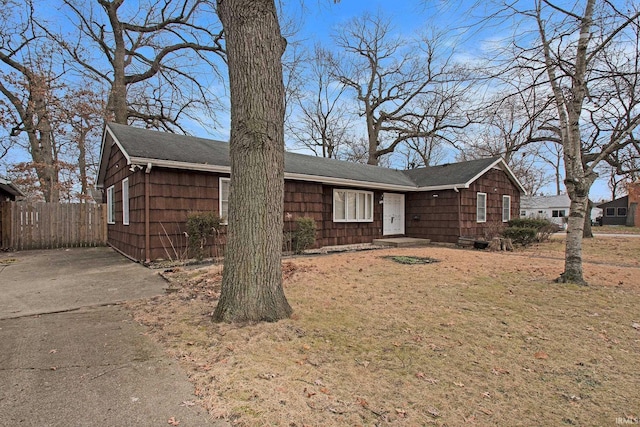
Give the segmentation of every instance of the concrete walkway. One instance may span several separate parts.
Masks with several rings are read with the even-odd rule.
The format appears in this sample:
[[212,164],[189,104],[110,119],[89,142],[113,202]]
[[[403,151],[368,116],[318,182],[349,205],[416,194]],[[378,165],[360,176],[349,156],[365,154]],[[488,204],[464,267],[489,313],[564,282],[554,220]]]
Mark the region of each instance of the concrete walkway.
[[136,324],[126,310],[115,303],[125,300],[162,294],[166,283],[153,271],[129,261],[107,248],[81,249],[0,253],[0,385],[0,425],[15,426],[167,426],[171,420],[182,426],[216,425],[197,402],[193,387],[176,361],[169,358],[160,347],[144,335],[144,328]]

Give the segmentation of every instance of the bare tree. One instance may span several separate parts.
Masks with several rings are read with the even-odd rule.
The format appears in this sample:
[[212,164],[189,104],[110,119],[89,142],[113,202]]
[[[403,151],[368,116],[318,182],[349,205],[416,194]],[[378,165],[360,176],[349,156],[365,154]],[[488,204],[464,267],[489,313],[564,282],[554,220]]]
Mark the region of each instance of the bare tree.
[[[354,92],[360,107],[360,115],[365,118],[368,141],[368,164],[378,164],[380,157],[393,152],[398,145],[406,141],[443,135],[447,130],[463,128],[471,122],[457,108],[432,111],[425,111],[424,107],[438,97],[442,88],[456,79],[461,70],[451,63],[451,56],[441,56],[439,51],[441,41],[439,36],[424,37],[419,41],[414,42],[393,36],[390,22],[381,16],[365,14],[341,28],[334,36],[337,46],[345,52],[346,58],[336,73],[340,81]],[[438,114],[447,112],[456,114],[442,116]],[[423,99],[429,100],[420,104]]]
[[548,142],[544,141],[538,151],[539,156],[553,171],[553,179],[556,191],[556,195],[562,194],[563,179],[562,178],[562,160],[563,158],[562,145],[552,142]]
[[616,168],[612,167],[608,165],[604,165],[600,170],[600,174],[604,174],[607,178],[607,185],[611,193],[611,200],[614,200],[622,195],[625,190],[625,185],[627,181],[626,177],[621,175],[617,174]]
[[446,154],[441,142],[438,138],[427,137],[421,138],[415,137],[404,142],[406,143],[397,150],[403,157],[406,169],[411,169],[419,167],[430,166],[441,163],[444,159]]
[[85,82],[80,87],[69,88],[62,99],[60,115],[62,122],[58,124],[60,136],[68,141],[69,149],[74,155],[75,162],[80,188],[76,198],[82,200],[92,200],[92,195],[91,191],[95,184],[94,180],[97,175],[99,148],[102,128],[105,120],[104,114],[106,110],[105,101],[94,88],[92,88],[90,82]]
[[541,89],[546,88],[552,101],[556,119],[540,127],[537,139],[562,144],[566,188],[571,201],[568,223],[564,271],[558,281],[584,283],[582,264],[582,238],[587,215],[589,191],[597,176],[596,168],[619,150],[634,144],[633,132],[640,123],[637,80],[639,12],[636,5],[630,4],[631,10],[618,10],[613,2],[588,0],[570,10],[548,0],[537,0],[534,9],[519,12],[523,17],[532,19],[536,26],[539,41],[529,48],[514,43],[518,51],[514,67],[537,70],[536,86]]
[[45,201],[58,201],[60,196],[58,149],[55,138],[51,114],[52,105],[55,101],[60,69],[55,65],[59,58],[54,59],[55,51],[51,49],[33,27],[33,7],[28,1],[25,5],[18,6],[8,3],[4,11],[6,19],[0,27],[0,93],[4,97],[0,104],[1,116],[10,129],[9,136],[16,137],[25,134],[27,138],[26,149],[33,160],[24,164],[22,168],[33,168],[36,173],[39,185]]
[[231,102],[231,136],[230,143],[231,175],[229,205],[228,243],[225,256],[221,295],[213,316],[213,320],[230,322],[257,321],[276,321],[289,316],[293,312],[285,297],[282,285],[281,259],[282,245],[284,181],[284,138],[285,92],[282,70],[282,59],[287,41],[281,36],[274,0],[218,0],[218,11],[223,24],[228,59]]
[[352,118],[343,98],[346,87],[333,77],[337,61],[332,53],[316,44],[309,66],[307,81],[307,91],[298,93],[296,100],[299,114],[289,123],[289,129],[299,146],[309,149],[319,156],[331,158],[341,158],[340,150],[348,144],[353,137],[349,131],[352,125]]
[[[540,147],[532,142],[531,137],[540,118],[536,108],[538,103],[534,91],[522,91],[516,94],[501,91],[496,94],[479,109],[478,124],[469,128],[465,138],[455,145],[459,151],[457,158],[461,160],[467,160],[499,156],[503,158],[523,185],[528,194],[536,194],[549,182],[549,178],[544,168],[539,166],[540,160],[539,151]],[[510,86],[519,78],[515,75],[514,79],[508,79]],[[523,82],[522,77],[517,82]]]
[[208,91],[211,76],[217,76],[216,64],[223,54],[222,36],[209,0],[191,0],[139,1],[136,9],[123,8],[124,0],[92,0],[88,2],[76,0],[61,0],[71,14],[76,30],[74,42],[68,41],[71,37],[49,32],[73,59],[81,73],[104,84],[108,89],[107,109],[113,121],[124,124],[140,121],[149,127],[184,131],[180,122],[182,116],[186,116],[198,121],[202,110],[213,118],[216,96]]

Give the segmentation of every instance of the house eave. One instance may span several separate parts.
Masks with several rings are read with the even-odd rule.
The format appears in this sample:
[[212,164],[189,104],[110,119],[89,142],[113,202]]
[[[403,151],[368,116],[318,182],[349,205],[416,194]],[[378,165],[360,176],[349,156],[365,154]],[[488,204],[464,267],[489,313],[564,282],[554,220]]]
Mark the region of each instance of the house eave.
[[469,183],[461,183],[459,184],[449,184],[434,186],[429,186],[419,187],[413,190],[416,191],[441,191],[450,190],[457,191],[461,189],[467,189],[470,187]]
[[[96,189],[104,189],[104,176],[106,173],[106,169],[110,153],[113,145],[117,145],[120,150],[127,161],[127,166],[132,164],[130,156],[121,144],[116,136],[108,125],[105,125],[102,140],[100,159],[98,170],[98,176],[96,182]],[[111,140],[111,144],[107,144],[107,136],[109,136]]]
[[[455,190],[466,189],[470,187],[470,183],[447,184],[443,185],[419,187],[408,185],[389,184],[322,176],[285,172],[283,177],[288,180],[294,180],[320,183],[335,186],[341,186],[389,191],[408,192],[436,191]],[[154,167],[171,168],[176,169],[229,174],[231,173],[230,167],[226,166],[206,164],[198,164],[154,159],[142,157],[127,157],[128,165],[138,165],[146,167],[149,163]]]
[[392,184],[380,183],[366,181],[352,180],[349,179],[312,175],[284,172],[285,179],[304,181],[316,182],[329,185],[340,186],[344,186],[379,190],[398,191],[402,192],[417,191],[415,186]]
[[228,166],[205,164],[188,163],[168,160],[164,160],[141,157],[130,157],[128,160],[128,165],[138,165],[145,168],[150,167],[148,166],[154,167],[169,168],[186,170],[210,172],[223,173],[230,174],[230,167]]
[[[284,178],[290,180],[295,180],[320,183],[330,185],[373,189],[378,190],[399,191],[404,192],[413,191],[417,191],[416,187],[410,186],[362,181],[339,178],[294,173],[284,172]],[[130,157],[128,160],[128,165],[146,165],[150,163],[155,167],[159,167],[206,172],[230,174],[231,170],[229,166],[214,165],[208,164],[198,164],[154,159],[139,157]]]
[[15,197],[24,197],[25,195],[17,186],[10,181],[2,178],[0,178],[0,189],[4,190],[6,193],[10,194]]

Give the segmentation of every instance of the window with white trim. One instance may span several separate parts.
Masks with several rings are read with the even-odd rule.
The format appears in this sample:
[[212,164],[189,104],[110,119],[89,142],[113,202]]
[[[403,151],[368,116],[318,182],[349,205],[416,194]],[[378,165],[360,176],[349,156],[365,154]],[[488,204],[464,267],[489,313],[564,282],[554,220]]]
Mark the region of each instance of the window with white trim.
[[219,213],[220,217],[223,221],[223,224],[227,224],[228,218],[229,200],[229,196],[230,178],[222,178],[222,176],[219,180]]
[[123,225],[129,225],[129,189],[128,178],[124,178],[122,182],[122,196],[123,218]]
[[552,217],[555,218],[562,218],[566,216],[565,214],[565,210],[552,210]]
[[477,194],[477,222],[482,223],[486,222],[487,206],[487,194],[479,192]]
[[512,197],[507,195],[503,195],[502,200],[502,222],[506,222],[510,221],[511,198]]
[[115,207],[114,186],[111,186],[107,188],[107,220],[108,224],[115,224]]
[[373,202],[374,196],[373,192],[366,191],[339,189],[334,189],[333,196],[333,218],[334,222],[373,222]]

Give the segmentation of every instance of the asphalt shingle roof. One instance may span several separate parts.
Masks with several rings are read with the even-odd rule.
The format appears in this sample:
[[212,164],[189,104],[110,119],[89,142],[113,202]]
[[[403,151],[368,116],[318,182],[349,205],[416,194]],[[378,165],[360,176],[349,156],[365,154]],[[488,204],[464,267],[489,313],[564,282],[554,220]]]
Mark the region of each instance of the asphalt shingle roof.
[[418,187],[429,187],[444,186],[454,184],[463,184],[469,182],[495,163],[499,158],[495,157],[441,165],[413,169],[403,172],[412,179]]
[[[453,186],[466,184],[493,165],[499,158],[493,158],[408,170],[404,171],[313,156],[286,152],[285,157],[285,173],[322,178],[330,178],[416,188],[417,187]],[[164,132],[148,130],[109,122],[108,127],[129,157],[174,162],[186,164],[230,167],[229,144],[225,142]]]
[[560,195],[544,196],[523,196],[520,201],[521,209],[542,209],[558,207],[561,208],[570,206],[570,200],[569,196],[565,194]]

